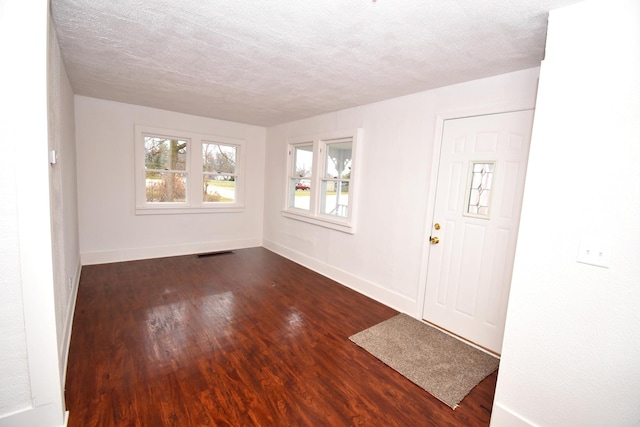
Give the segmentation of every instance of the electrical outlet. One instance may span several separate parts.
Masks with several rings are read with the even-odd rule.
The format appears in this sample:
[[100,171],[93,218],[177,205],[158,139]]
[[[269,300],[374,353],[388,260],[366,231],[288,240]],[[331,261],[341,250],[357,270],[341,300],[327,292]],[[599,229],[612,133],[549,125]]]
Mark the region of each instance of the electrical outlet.
[[577,262],[601,267],[608,268],[610,264],[610,244],[608,240],[591,236],[583,236],[580,242]]

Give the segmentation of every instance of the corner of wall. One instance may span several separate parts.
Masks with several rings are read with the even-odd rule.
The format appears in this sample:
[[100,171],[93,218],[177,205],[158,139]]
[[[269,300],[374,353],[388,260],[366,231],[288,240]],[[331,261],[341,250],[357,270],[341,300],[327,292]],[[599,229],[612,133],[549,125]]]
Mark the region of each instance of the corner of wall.
[[532,427],[535,425],[530,422],[519,415],[513,412],[499,403],[495,403],[492,409],[492,412],[490,424],[491,427]]

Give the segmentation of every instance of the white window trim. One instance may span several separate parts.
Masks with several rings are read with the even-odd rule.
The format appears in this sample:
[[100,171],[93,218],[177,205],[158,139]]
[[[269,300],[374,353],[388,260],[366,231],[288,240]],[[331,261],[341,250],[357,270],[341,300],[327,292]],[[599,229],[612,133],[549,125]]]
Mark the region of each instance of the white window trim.
[[[351,234],[356,233],[357,204],[359,184],[359,178],[362,173],[359,159],[362,148],[362,128],[289,138],[286,145],[287,165],[285,177],[285,195],[284,207],[281,212],[284,217]],[[349,138],[352,140],[352,146],[351,173],[349,181],[349,203],[348,214],[346,218],[320,213],[321,199],[320,187],[326,159],[324,154],[326,144],[336,140]],[[291,198],[289,189],[290,181],[290,174],[294,166],[293,146],[298,145],[303,145],[313,143],[313,161],[311,181],[310,207],[309,211],[290,206]]]
[[[135,166],[135,215],[142,215],[198,213],[231,213],[244,211],[244,189],[245,185],[244,160],[246,145],[245,141],[241,139],[203,134],[187,131],[183,131],[136,125],[135,130],[135,150],[134,154]],[[188,175],[187,188],[187,202],[164,203],[146,202],[145,167],[144,136],[157,136],[187,140],[187,171]],[[202,164],[202,145],[204,143],[217,143],[237,146],[236,161],[236,173],[235,202],[229,203],[203,202],[202,197],[202,190],[201,179],[203,175]]]

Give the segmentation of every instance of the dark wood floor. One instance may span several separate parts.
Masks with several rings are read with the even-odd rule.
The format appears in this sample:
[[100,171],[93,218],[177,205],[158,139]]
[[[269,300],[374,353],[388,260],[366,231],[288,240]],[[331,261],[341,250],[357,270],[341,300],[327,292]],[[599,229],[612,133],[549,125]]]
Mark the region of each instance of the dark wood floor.
[[72,334],[66,388],[69,427],[118,426],[487,426],[489,422],[496,379],[496,372],[475,388],[454,411],[349,341],[349,336],[395,315],[395,311],[260,247],[209,257],[186,256],[83,267]]

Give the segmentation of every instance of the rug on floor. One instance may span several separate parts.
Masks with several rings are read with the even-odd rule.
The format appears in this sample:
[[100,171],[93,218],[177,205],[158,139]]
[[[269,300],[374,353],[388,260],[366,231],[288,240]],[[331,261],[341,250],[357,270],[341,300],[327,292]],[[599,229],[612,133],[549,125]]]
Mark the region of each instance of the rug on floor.
[[449,406],[454,409],[475,386],[498,368],[499,359],[473,347],[425,323],[404,314],[400,314],[350,337],[350,340]]

